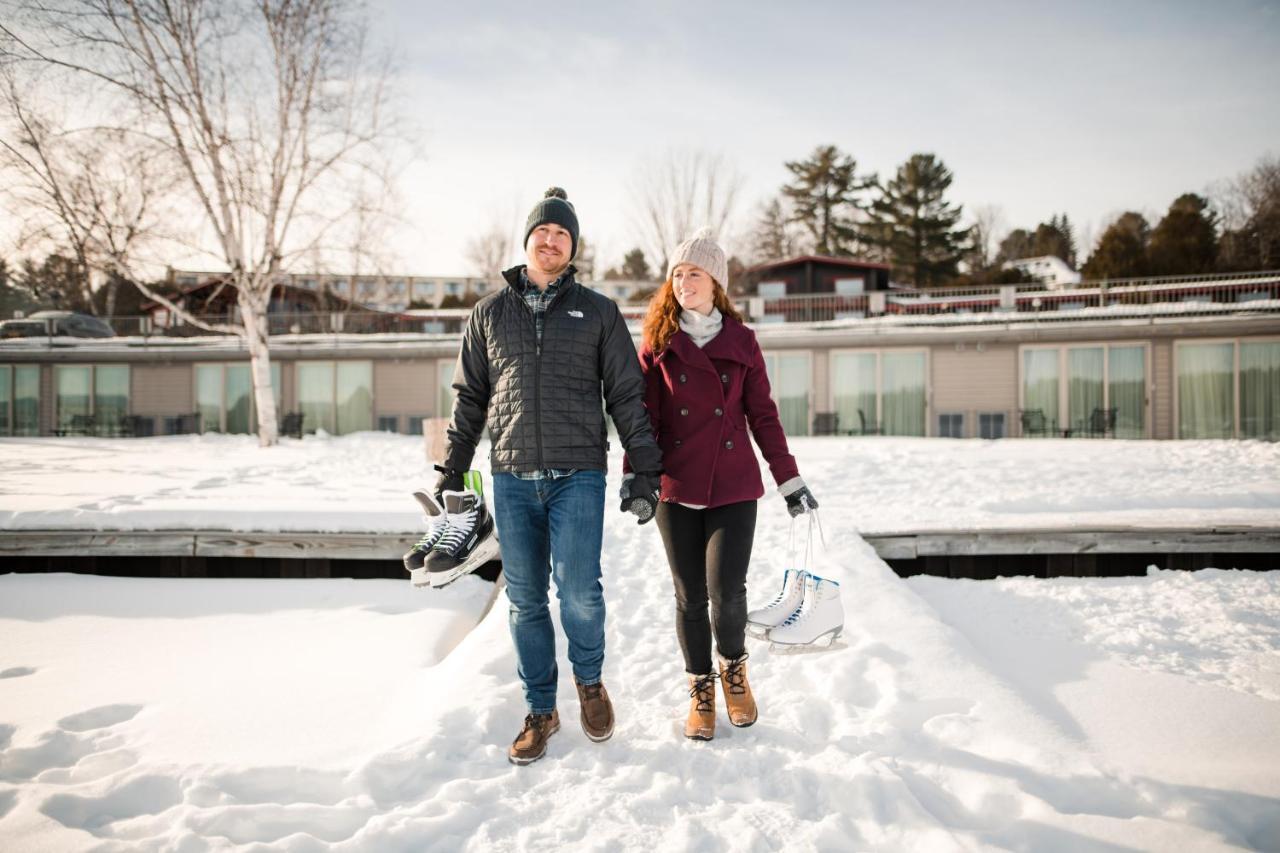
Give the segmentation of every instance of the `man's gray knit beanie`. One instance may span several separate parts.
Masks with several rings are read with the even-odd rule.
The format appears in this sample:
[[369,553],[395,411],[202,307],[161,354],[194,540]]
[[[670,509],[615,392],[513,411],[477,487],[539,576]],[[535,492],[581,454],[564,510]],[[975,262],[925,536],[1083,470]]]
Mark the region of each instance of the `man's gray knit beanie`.
[[579,225],[573,205],[567,201],[567,192],[559,187],[551,187],[546,192],[543,199],[535,205],[528,216],[524,238],[524,245],[527,245],[530,234],[540,225],[554,223],[566,229],[571,234],[572,246],[570,259],[576,256],[579,237]]

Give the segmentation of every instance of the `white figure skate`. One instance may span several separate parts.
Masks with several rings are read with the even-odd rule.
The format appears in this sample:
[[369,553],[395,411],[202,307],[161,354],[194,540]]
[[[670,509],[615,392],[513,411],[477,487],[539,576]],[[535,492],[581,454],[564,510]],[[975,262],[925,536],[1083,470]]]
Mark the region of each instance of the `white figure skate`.
[[765,638],[773,628],[781,625],[799,610],[804,596],[805,578],[809,575],[805,570],[789,569],[785,572],[782,588],[774,600],[761,608],[750,611],[747,618],[746,631],[749,635],[758,638]]
[[771,649],[786,651],[807,647],[830,648],[842,632],[844,619],[844,612],[838,583],[806,572],[804,580],[803,600],[799,608],[782,624],[768,631]]

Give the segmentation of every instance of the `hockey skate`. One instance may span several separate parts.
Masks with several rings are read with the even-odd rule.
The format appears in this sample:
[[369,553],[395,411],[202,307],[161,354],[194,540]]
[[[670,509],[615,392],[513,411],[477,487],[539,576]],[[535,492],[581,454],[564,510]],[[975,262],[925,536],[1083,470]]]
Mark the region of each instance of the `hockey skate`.
[[427,531],[419,541],[403,557],[403,563],[413,586],[420,587],[429,585],[428,574],[424,566],[427,556],[443,535],[447,526],[447,519],[443,508],[428,488],[421,488],[412,493],[424,512],[424,521],[427,526]]
[[780,625],[768,631],[771,651],[789,652],[831,648],[839,637],[843,629],[844,612],[838,583],[806,572],[804,582],[803,601],[798,609]]
[[490,561],[500,557],[500,548],[493,520],[484,502],[479,472],[468,472],[466,476],[467,486],[458,491],[445,491],[442,496],[446,525],[442,534],[426,556],[423,567],[430,587],[435,588],[446,586]]
[[746,626],[746,634],[758,638],[766,638],[770,630],[780,625],[799,610],[804,594],[804,584],[808,574],[805,570],[787,569],[785,573],[782,588],[773,601],[761,608],[749,611]]

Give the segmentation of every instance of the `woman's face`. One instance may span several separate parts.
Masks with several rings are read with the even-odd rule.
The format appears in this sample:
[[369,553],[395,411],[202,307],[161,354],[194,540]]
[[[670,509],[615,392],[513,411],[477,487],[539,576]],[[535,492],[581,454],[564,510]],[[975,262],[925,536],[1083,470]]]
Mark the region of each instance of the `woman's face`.
[[704,269],[689,263],[681,263],[672,271],[672,286],[677,301],[684,310],[695,311],[705,315],[710,313],[714,305],[714,280]]

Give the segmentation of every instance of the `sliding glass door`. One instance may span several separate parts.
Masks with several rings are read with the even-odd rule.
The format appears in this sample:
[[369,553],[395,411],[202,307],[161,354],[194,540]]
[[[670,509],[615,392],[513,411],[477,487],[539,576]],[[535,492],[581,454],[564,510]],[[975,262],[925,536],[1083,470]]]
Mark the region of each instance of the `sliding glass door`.
[[809,397],[811,389],[810,357],[808,353],[772,353],[764,356],[773,398],[777,405],[782,426],[787,435],[809,435]]
[[331,434],[342,434],[372,429],[373,417],[372,380],[372,361],[332,361],[316,362],[304,361],[297,364],[297,385],[298,407],[303,415],[303,428],[310,433],[322,429]]
[[835,351],[830,358],[831,405],[838,418],[839,431],[853,434],[879,432],[886,435],[923,436],[927,434],[927,356],[925,350]]
[[1235,405],[1233,376],[1234,343],[1179,344],[1176,348],[1176,380],[1178,399],[1178,437],[1189,439],[1234,438],[1234,413]]

